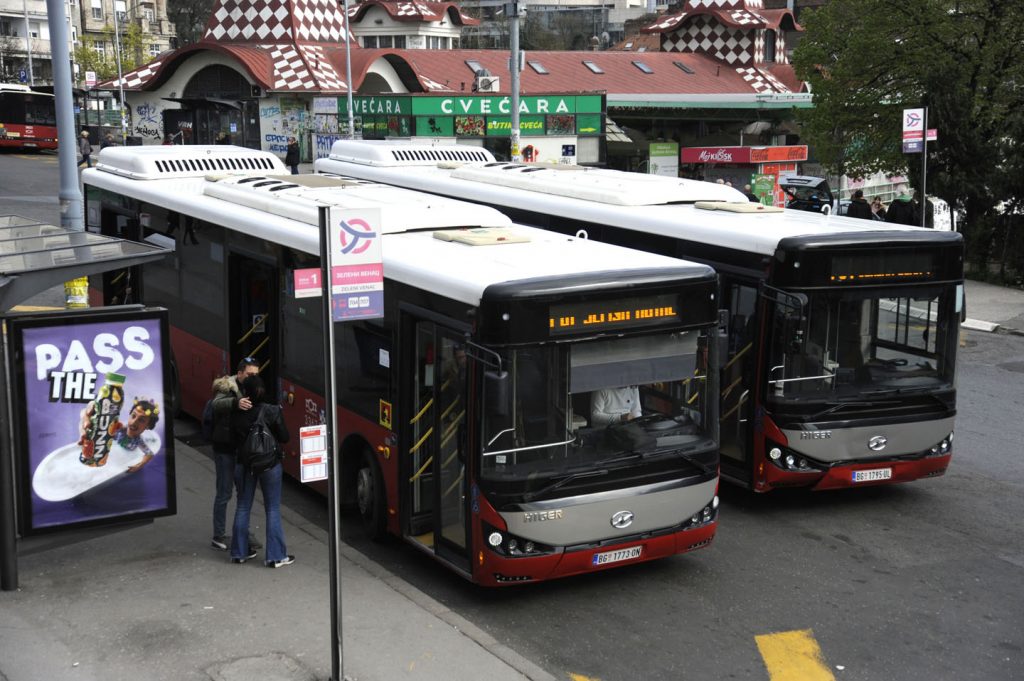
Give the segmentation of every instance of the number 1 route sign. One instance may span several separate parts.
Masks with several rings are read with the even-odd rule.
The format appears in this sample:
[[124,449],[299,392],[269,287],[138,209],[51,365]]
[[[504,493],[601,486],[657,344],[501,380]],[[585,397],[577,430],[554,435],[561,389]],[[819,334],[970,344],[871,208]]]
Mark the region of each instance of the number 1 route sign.
[[381,233],[381,214],[379,209],[343,209],[332,207],[328,209],[328,244],[331,263],[330,280],[332,320],[339,321],[380,318],[384,316],[383,275]]

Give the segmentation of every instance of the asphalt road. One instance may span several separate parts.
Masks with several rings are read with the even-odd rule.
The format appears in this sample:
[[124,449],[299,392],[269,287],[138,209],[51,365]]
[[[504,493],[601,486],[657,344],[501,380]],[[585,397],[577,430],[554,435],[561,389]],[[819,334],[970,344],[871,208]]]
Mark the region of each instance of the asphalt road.
[[[968,332],[959,356],[959,404],[953,462],[946,476],[904,485],[822,493],[788,492],[761,496],[723,487],[720,531],[714,545],[694,554],[548,583],[493,591],[469,585],[397,539],[379,544],[364,540],[354,517],[341,521],[343,540],[561,678],[617,680],[644,679],[769,679],[755,636],[809,629],[835,679],[846,681],[958,679],[986,681],[1024,678],[1024,481],[1024,337]],[[57,200],[46,201],[44,191],[56,192],[56,158],[0,155],[0,211],[57,219]],[[326,528],[328,511],[322,498],[295,484],[288,484],[284,503]],[[187,440],[196,425],[186,419],[175,428]]]

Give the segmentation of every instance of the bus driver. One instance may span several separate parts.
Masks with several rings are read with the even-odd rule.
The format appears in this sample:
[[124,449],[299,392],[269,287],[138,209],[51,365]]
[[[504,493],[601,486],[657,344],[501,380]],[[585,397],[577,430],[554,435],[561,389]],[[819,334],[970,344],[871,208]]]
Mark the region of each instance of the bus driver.
[[595,427],[608,425],[620,422],[626,422],[641,416],[640,396],[638,387],[634,385],[615,388],[607,388],[595,391],[591,396],[591,425]]

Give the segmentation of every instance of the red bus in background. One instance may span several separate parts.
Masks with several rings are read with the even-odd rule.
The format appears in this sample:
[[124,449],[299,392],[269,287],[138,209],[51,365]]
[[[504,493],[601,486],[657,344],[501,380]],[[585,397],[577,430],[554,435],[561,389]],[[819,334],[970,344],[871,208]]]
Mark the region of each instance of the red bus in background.
[[52,94],[33,91],[27,86],[15,84],[0,84],[0,148],[29,149],[56,149],[58,144],[56,123],[55,100]]

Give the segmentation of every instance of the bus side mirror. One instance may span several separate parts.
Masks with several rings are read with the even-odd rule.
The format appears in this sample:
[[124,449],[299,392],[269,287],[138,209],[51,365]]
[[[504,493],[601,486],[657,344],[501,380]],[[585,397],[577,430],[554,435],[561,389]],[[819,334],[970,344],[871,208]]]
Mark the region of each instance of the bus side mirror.
[[485,371],[484,376],[485,411],[490,416],[506,416],[510,414],[511,408],[511,396],[509,375],[507,371]]

